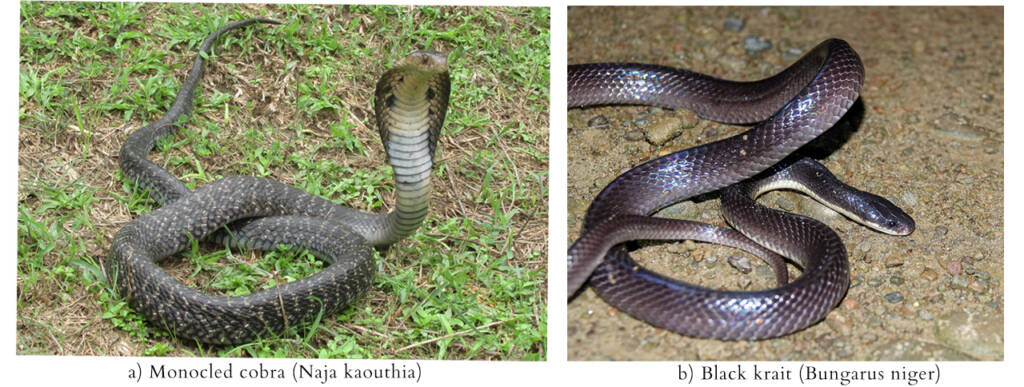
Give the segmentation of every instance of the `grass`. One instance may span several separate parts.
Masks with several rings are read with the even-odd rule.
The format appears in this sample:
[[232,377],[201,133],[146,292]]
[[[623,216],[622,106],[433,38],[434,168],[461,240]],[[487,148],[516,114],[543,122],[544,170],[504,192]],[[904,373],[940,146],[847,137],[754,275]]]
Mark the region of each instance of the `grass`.
[[[194,4],[46,3],[21,3],[17,344],[18,354],[95,355],[302,357],[544,360],[546,351],[546,292],[549,11],[541,8],[498,8]],[[195,114],[178,134],[160,142],[149,158],[172,172],[193,189],[229,175],[253,175],[278,180],[347,206],[376,213],[388,212],[394,196],[391,169],[383,164],[370,101],[377,75],[407,53],[419,48],[450,52],[452,99],[433,174],[435,193],[428,219],[415,235],[379,253],[377,278],[368,295],[341,312],[295,326],[281,336],[233,347],[210,347],[175,338],[138,315],[111,289],[102,269],[111,238],[124,224],[158,206],[117,171],[117,153],[128,133],[160,117],[170,105],[203,37],[224,23],[248,17],[268,17],[284,21],[283,26],[255,25],[225,35],[216,44],[195,102]],[[302,251],[249,252],[224,250],[198,242],[163,267],[183,282],[207,293],[238,295],[309,276],[323,265]]]

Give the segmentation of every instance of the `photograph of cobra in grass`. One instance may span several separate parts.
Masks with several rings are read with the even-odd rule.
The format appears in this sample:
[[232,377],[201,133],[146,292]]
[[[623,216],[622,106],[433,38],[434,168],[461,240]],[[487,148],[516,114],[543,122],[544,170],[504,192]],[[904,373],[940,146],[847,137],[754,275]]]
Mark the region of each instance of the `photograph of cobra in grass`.
[[133,4],[23,3],[22,7],[18,347],[19,354],[284,356],[304,357],[543,360],[546,346],[546,188],[547,150],[548,10],[537,8],[503,8]]
[[[1002,358],[1002,41],[1000,8],[810,8],[732,7],[624,8],[574,7],[569,9],[568,60],[569,151],[568,352],[570,360],[998,360]],[[973,207],[950,206],[949,200],[974,203]],[[956,75],[938,80],[935,69]]]

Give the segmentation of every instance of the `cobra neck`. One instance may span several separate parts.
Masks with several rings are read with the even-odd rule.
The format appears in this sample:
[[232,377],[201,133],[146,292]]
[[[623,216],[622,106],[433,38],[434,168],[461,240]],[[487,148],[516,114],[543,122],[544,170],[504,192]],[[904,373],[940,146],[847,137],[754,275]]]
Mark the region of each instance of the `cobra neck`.
[[413,234],[425,218],[428,212],[431,190],[430,175],[433,163],[429,145],[430,137],[427,128],[429,124],[429,100],[425,98],[409,98],[408,95],[423,95],[425,91],[416,89],[421,82],[410,82],[412,90],[396,90],[392,107],[388,112],[390,124],[385,139],[388,158],[393,168],[396,185],[396,201],[395,208],[386,218],[386,226],[390,231],[390,238],[397,241]]

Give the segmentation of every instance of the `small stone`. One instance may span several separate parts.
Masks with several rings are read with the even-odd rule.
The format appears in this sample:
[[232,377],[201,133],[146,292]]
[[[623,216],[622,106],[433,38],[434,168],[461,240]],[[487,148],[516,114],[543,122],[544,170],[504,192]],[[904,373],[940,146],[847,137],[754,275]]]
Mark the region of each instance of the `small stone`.
[[862,342],[867,343],[872,343],[878,339],[878,336],[873,333],[869,332],[865,333],[861,336],[861,338]]
[[633,131],[628,131],[625,135],[625,139],[629,141],[638,141],[643,139],[644,138],[644,134],[642,131],[638,130],[631,130]]
[[602,115],[600,115],[593,118],[588,121],[588,126],[592,128],[599,129],[607,129],[610,125],[607,118]]
[[775,274],[773,270],[768,266],[764,265],[754,266],[754,272],[757,277],[763,279],[775,280]]
[[825,322],[832,330],[841,335],[845,336],[850,334],[853,328],[852,323],[842,312],[836,311],[829,315]]
[[784,197],[780,196],[775,201],[775,203],[778,207],[787,212],[793,212],[797,206],[793,202]]
[[915,207],[918,203],[918,198],[914,193],[910,192],[904,192],[901,196],[901,200],[909,206],[913,207],[914,205]]
[[695,262],[702,262],[705,257],[708,254],[706,250],[702,249],[695,249],[691,254],[692,257]]
[[[727,55],[719,58],[718,60],[724,67],[732,71],[736,72],[740,72],[746,69],[748,65],[746,61],[739,57]],[[707,138],[714,138],[714,136],[710,136]]]
[[848,298],[844,300],[842,304],[845,309],[849,310],[853,310],[858,308],[859,304],[856,300]]
[[884,295],[883,298],[887,301],[891,303],[898,303],[903,302],[904,298],[900,292],[892,292]]
[[696,247],[696,242],[695,242],[691,240],[688,240],[683,243],[684,250],[692,251],[697,248]]
[[983,269],[969,268],[971,269],[966,270],[967,273],[978,278],[986,281],[991,279],[991,274],[987,271]]
[[934,319],[935,315],[930,312],[926,310],[921,310],[918,315],[922,320],[927,321]]
[[918,54],[925,52],[926,48],[926,43],[923,39],[919,39],[914,41],[913,45],[913,51]]
[[886,268],[892,268],[901,266],[905,263],[902,260],[899,256],[891,256],[886,259],[886,260],[884,264]]
[[958,260],[954,260],[947,263],[946,268],[948,273],[955,276],[960,274],[963,269],[962,263]]
[[752,283],[752,282],[749,278],[745,277],[742,277],[737,280],[737,286],[741,289],[748,289]]
[[937,280],[939,275],[938,274],[935,270],[928,268],[924,270],[923,270],[921,274],[921,277],[930,282],[936,281]]
[[904,283],[904,279],[897,275],[889,278],[891,279],[889,280],[890,284],[898,286],[903,284]]
[[705,262],[708,266],[713,266],[716,262],[717,264],[717,256],[709,252],[709,256],[707,258]]
[[749,35],[744,40],[744,47],[747,52],[751,55],[760,53],[768,50],[771,46],[770,40],[765,39],[755,35]]
[[964,276],[956,274],[950,283],[950,285],[955,289],[964,289],[968,287],[969,283],[968,279]]
[[985,102],[992,102],[994,98],[991,94],[987,93],[983,93],[981,96],[981,99]]
[[931,122],[931,126],[937,133],[950,138],[968,141],[979,141],[985,138],[985,134],[982,128],[976,127],[965,117],[951,112],[947,112]]
[[676,137],[685,130],[681,118],[669,116],[655,121],[650,126],[647,131],[647,138],[649,142],[654,145],[662,145]]
[[749,273],[753,270],[752,266],[751,261],[748,256],[742,255],[733,255],[728,258],[729,264],[744,274]]
[[741,18],[737,17],[727,17],[724,22],[723,25],[725,29],[735,32],[739,32],[745,25],[745,20]]
[[882,279],[878,277],[874,277],[867,280],[867,283],[869,286],[876,287],[882,284]]
[[968,288],[978,294],[984,294],[986,291],[988,286],[986,281],[981,279],[976,279],[978,280],[971,281]]
[[856,248],[858,252],[862,255],[867,255],[871,251],[875,244],[875,239],[869,239],[859,243]]

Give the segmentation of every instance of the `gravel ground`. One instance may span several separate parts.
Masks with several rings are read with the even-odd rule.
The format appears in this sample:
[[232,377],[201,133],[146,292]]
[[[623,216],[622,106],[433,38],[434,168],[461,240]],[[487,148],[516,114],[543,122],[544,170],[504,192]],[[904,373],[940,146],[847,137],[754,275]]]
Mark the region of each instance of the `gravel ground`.
[[[614,309],[587,289],[568,305],[568,356],[570,360],[1002,360],[1004,355],[1003,144],[1003,10],[999,8],[814,8],[712,7],[636,8],[571,7],[568,13],[568,62],[633,61],[670,65],[737,80],[754,80],[777,73],[825,38],[838,37],[847,40],[862,57],[867,73],[860,101],[811,153],[853,186],[888,197],[915,218],[918,230],[909,237],[891,237],[868,230],[795,193],[769,193],[760,202],[822,219],[841,234],[851,259],[851,288],[842,302],[823,322],[787,337],[757,342],[723,342],[688,338],[644,323]],[[651,158],[734,134],[747,128],[701,121],[691,112],[642,107],[601,107],[569,110],[568,185],[568,226],[570,243],[578,236],[585,210],[597,193],[618,174]],[[772,276],[767,266],[755,259],[748,275],[730,266],[740,252],[711,245],[681,242],[644,244],[633,255],[639,262],[668,275],[706,286],[751,290],[772,287]],[[660,216],[675,216],[724,225],[714,196],[668,208]]]

